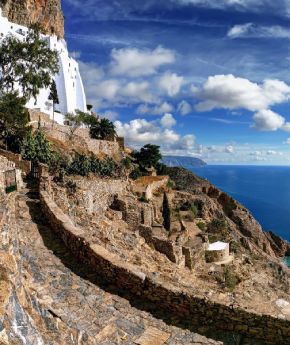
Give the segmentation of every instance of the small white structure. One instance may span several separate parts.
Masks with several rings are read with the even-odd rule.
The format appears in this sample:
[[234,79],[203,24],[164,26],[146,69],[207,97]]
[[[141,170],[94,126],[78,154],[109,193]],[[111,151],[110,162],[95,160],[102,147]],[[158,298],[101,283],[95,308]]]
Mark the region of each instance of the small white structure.
[[[55,120],[62,125],[64,118],[64,113],[73,112],[78,109],[82,111],[87,111],[86,98],[78,64],[68,53],[66,41],[63,39],[59,39],[55,36],[42,35],[43,39],[48,43],[49,48],[57,51],[59,55],[59,73],[54,77],[58,94],[59,102],[61,104],[55,105]],[[29,28],[10,22],[7,18],[2,16],[2,11],[0,7],[0,40],[7,36],[8,34],[12,34],[20,39],[23,39],[27,33],[28,29]],[[50,89],[41,89],[36,101],[32,99],[27,103],[27,107],[31,109],[35,109],[47,114],[52,118],[53,110],[53,105],[52,101],[48,99],[50,93]]]
[[230,259],[230,256],[229,243],[222,242],[218,241],[209,245],[206,251],[206,261],[209,262],[220,262],[225,261]]

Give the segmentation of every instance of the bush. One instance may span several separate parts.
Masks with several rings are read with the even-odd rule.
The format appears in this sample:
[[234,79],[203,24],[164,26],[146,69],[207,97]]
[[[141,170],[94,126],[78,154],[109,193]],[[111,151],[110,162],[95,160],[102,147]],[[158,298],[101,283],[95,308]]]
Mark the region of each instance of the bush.
[[167,184],[167,187],[171,189],[174,189],[175,187],[175,182],[171,180],[169,180]]
[[49,170],[52,174],[56,175],[58,174],[59,175],[58,178],[60,182],[64,182],[64,177],[66,174],[68,170],[69,164],[68,158],[66,156],[62,155],[57,152],[53,152],[55,153],[53,154],[49,164]]
[[29,133],[24,139],[21,146],[21,153],[24,159],[29,160],[35,163],[43,163],[49,165],[53,159],[55,153],[52,149],[49,141],[41,131],[37,131],[35,134]]
[[203,222],[198,222],[197,224],[198,228],[202,231],[205,231],[206,229],[206,224]]
[[233,268],[234,267],[229,266],[225,268],[224,273],[225,284],[228,289],[232,292],[239,283],[240,281],[238,277]]
[[81,154],[77,152],[76,151],[73,160],[69,166],[68,169],[68,173],[71,174],[75,175],[88,176],[91,171],[91,167],[90,160],[85,154]]
[[141,202],[143,202],[148,203],[149,201],[143,194],[138,200]]
[[230,250],[231,252],[238,253],[240,250],[241,246],[238,242],[234,241],[231,241],[230,244]]
[[209,225],[208,227],[208,231],[214,233],[219,233],[223,235],[226,235],[228,232],[228,224],[226,220],[227,219],[213,219]]
[[111,158],[106,158],[100,162],[100,169],[99,174],[102,176],[113,176],[113,175],[116,170],[117,166],[113,159]]
[[134,180],[136,180],[142,176],[142,173],[139,167],[137,167],[131,172],[129,177]]
[[190,208],[191,213],[194,218],[196,218],[198,214],[198,210],[194,203],[193,203]]
[[74,181],[70,180],[68,180],[65,186],[66,186],[66,187],[68,194],[73,195],[76,193],[77,187],[76,183]]
[[121,163],[124,168],[126,169],[130,169],[132,166],[132,162],[130,158],[129,157],[125,157],[122,161]]

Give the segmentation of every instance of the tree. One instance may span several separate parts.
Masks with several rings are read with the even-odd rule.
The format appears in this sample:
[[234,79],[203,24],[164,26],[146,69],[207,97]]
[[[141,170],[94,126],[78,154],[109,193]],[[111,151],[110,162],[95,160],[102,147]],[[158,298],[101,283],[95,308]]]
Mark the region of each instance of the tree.
[[163,224],[164,228],[168,231],[170,231],[171,227],[171,215],[169,203],[168,198],[166,193],[164,193],[163,200],[162,214],[163,218]]
[[25,108],[26,100],[24,97],[20,97],[16,91],[0,95],[0,137],[1,141],[5,143],[5,148],[15,152],[20,152],[20,146],[23,139],[30,131],[31,129],[28,125],[29,119],[29,115],[27,109]]
[[10,93],[14,90],[16,83],[20,86],[23,97],[29,100],[32,96],[35,100],[41,88],[46,88],[50,87],[52,78],[59,70],[58,59],[58,53],[50,49],[47,42],[41,38],[39,25],[31,26],[23,41],[12,35],[6,36],[2,41],[0,47],[0,92],[3,93],[9,92]]
[[140,152],[136,152],[133,154],[141,168],[148,168],[152,167],[157,168],[159,162],[162,157],[161,153],[160,152],[160,147],[156,145],[148,144],[141,148]]
[[35,163],[43,163],[49,165],[54,156],[54,152],[51,147],[50,143],[43,133],[39,129],[35,134],[31,133],[28,134],[23,141],[21,153],[24,159],[29,160]]
[[94,122],[96,123],[91,124],[90,129],[90,134],[91,138],[95,139],[99,139],[103,140],[111,138],[115,136],[116,134],[115,127],[113,123],[109,120],[105,118],[103,118],[101,119]]
[[59,104],[59,100],[56,86],[55,80],[52,80],[50,87],[50,93],[48,99],[51,100],[52,100],[53,104],[53,124],[54,122],[54,116],[55,108],[55,104]]
[[73,136],[77,129],[81,127],[82,125],[87,123],[88,121],[88,116],[90,116],[90,115],[86,113],[79,110],[75,110],[77,111],[74,113],[68,113],[65,115],[65,119],[66,121],[70,127],[70,138],[71,140]]

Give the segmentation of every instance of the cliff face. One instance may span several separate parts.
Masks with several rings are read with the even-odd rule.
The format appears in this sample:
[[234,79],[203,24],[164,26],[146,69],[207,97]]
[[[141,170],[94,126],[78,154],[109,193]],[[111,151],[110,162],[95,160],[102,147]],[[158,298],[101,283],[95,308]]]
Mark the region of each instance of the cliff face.
[[23,1],[15,0],[0,0],[0,5],[2,9],[4,17],[7,16],[10,21],[21,25],[28,26],[33,23],[39,23],[42,27],[44,29],[44,33],[49,34],[54,34],[61,38],[65,37],[64,36],[64,19],[61,8],[61,0],[21,0]]
[[228,195],[218,189],[208,181],[197,176],[188,170],[178,167],[174,168],[168,168],[168,173],[170,177],[176,184],[179,190],[188,192],[200,200],[202,217],[210,223],[214,219],[225,219],[228,225],[228,233],[233,240],[247,250],[253,253],[263,254],[273,259],[282,257],[286,255],[290,255],[290,243],[271,232],[264,232],[260,224],[254,218],[250,212],[245,207]]

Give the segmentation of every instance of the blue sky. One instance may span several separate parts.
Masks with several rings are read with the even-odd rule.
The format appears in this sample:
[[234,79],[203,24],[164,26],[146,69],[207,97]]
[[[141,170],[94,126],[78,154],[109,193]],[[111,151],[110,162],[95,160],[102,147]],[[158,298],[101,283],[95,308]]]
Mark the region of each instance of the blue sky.
[[125,136],[128,145],[138,147],[150,142],[161,146],[163,153],[199,157],[212,164],[267,164],[290,165],[290,2],[286,0],[135,0],[63,0],[62,5],[65,17],[66,37],[71,54],[79,61],[88,100],[98,113],[114,121],[119,134]]

